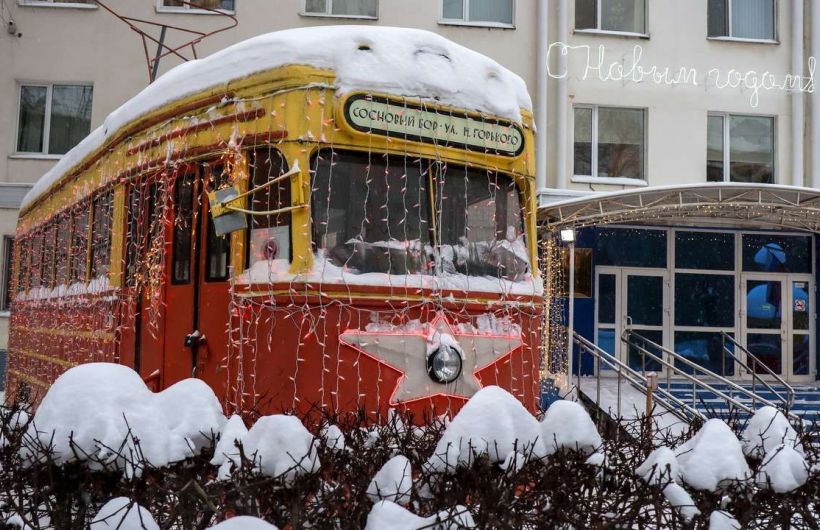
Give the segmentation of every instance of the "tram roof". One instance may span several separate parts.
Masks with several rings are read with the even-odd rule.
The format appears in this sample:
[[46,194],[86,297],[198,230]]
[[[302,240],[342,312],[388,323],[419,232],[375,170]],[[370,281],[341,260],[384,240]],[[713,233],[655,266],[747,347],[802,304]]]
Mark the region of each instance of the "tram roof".
[[523,79],[490,58],[429,31],[405,28],[360,26],[321,26],[280,31],[257,36],[224,49],[202,59],[190,61],[174,67],[106,117],[102,124],[68,153],[38,181],[24,199],[21,206],[24,210],[87,157],[101,148],[121,130],[152,112],[182,99],[258,73],[289,65],[304,65],[333,71],[336,77],[333,87],[341,94],[358,90],[384,93],[432,101],[436,103],[489,114],[521,122],[521,109],[532,111],[532,102]]
[[538,223],[541,228],[551,230],[570,227],[596,226],[610,224],[677,225],[687,226],[777,228],[816,232],[820,231],[820,189],[767,184],[731,183],[699,183],[643,188],[591,194],[551,203],[539,208]]

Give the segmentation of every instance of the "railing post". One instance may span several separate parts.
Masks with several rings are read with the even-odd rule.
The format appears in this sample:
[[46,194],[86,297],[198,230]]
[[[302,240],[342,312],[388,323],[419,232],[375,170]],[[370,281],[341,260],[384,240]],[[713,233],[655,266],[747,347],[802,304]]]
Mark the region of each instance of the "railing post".
[[658,388],[658,378],[656,372],[650,372],[646,377],[647,382],[646,391],[646,414],[645,418],[648,447],[652,447],[653,443],[652,426],[653,428],[652,417],[654,406],[653,399],[654,397],[653,392]]

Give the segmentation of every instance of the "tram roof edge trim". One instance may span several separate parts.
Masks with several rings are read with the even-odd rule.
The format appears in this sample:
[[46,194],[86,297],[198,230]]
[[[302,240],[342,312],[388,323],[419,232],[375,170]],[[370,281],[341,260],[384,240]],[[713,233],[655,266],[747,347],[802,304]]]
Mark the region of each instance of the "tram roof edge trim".
[[532,102],[523,79],[491,59],[432,32],[407,28],[354,26],[323,26],[308,28],[298,28],[261,35],[226,48],[202,59],[187,62],[176,66],[106,117],[102,124],[58,161],[53,168],[41,177],[23,200],[21,208],[25,210],[65,175],[125,127],[161,107],[238,79],[283,66],[300,64],[330,70],[336,74],[335,85],[339,94],[362,90],[415,98],[475,111],[489,113],[521,123],[521,109],[532,111]]
[[568,226],[588,226],[613,223],[642,222],[665,219],[728,219],[753,224],[793,228],[816,232],[820,231],[820,189],[774,184],[730,183],[693,183],[596,193],[554,202],[539,208],[537,221],[541,227],[550,229]]

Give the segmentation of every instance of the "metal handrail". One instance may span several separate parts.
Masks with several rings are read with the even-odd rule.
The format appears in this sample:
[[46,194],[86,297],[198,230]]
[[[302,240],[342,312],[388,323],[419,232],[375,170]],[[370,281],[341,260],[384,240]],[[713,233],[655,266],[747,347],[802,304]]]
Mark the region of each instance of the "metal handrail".
[[[580,348],[593,356],[596,363],[596,406],[601,407],[601,363],[604,363],[614,370],[617,375],[617,390],[616,405],[617,415],[621,414],[621,380],[623,379],[646,396],[650,383],[644,375],[629,366],[576,332],[573,332],[573,342]],[[701,412],[670,393],[665,389],[659,387],[653,392],[657,394],[654,399],[680,420],[687,422],[693,417],[705,418]],[[579,361],[577,371],[578,391],[581,392],[581,364]]]
[[[777,374],[725,331],[721,331],[722,338],[723,360],[722,373],[725,377],[725,355],[727,352],[731,358],[743,368],[752,375],[752,392],[756,395],[756,382],[758,381],[777,397],[783,404],[785,410],[790,410],[794,402],[795,394],[794,390],[782,377]],[[785,388],[788,397],[786,399],[766,381],[762,379],[755,369],[756,366],[760,366],[783,387]],[[751,359],[753,362],[751,367],[735,355],[726,345],[727,340],[744,353],[747,359]]]
[[[755,414],[754,409],[738,401],[735,397],[717,389],[705,381],[695,377],[694,373],[698,372],[705,376],[712,378],[729,387],[738,393],[750,399],[754,403],[759,402],[765,405],[778,408],[776,404],[755,394],[747,389],[726,378],[721,376],[702,366],[693,362],[670,349],[666,348],[627,328],[622,334],[621,339],[627,346],[636,348],[644,358],[648,358],[666,367],[667,390],[670,385],[670,372],[674,372],[678,376],[682,377],[692,382],[692,407],[696,406],[697,386],[718,396],[725,401],[751,415]],[[668,356],[673,361],[671,362],[650,351],[643,346],[630,340],[633,336],[638,338],[646,344]],[[693,374],[689,374],[676,366],[677,361],[693,369]],[[783,411],[789,416],[796,419],[797,417],[789,411]]]

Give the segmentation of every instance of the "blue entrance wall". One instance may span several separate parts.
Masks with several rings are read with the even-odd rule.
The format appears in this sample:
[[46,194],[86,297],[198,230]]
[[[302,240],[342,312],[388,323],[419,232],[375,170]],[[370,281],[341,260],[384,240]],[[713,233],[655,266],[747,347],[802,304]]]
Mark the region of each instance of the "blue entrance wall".
[[[600,229],[595,227],[577,229],[577,235],[576,248],[592,249],[592,264],[591,279],[593,296],[589,298],[575,298],[574,304],[574,325],[575,331],[591,342],[595,343],[594,328],[595,307],[596,277],[595,272],[598,260],[595,250],[595,245]],[[574,372],[578,373],[579,367],[581,375],[594,375],[594,362],[592,356],[588,354],[580,355],[575,347],[573,354]],[[814,237],[815,285],[817,285],[820,272],[820,238]],[[814,347],[815,367],[820,367],[820,350],[817,346],[820,342],[820,325],[816,325]],[[816,370],[815,379],[820,381],[820,370]],[[565,298],[564,313],[566,314],[569,307]],[[820,297],[815,297],[815,305],[820,301]],[[667,244],[674,244],[674,240],[669,240]],[[812,308],[812,312],[817,312],[817,308]],[[653,228],[669,228],[657,226]],[[715,230],[727,230],[724,228]]]

